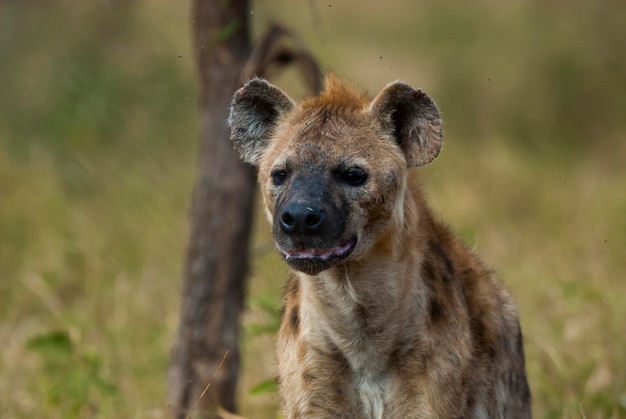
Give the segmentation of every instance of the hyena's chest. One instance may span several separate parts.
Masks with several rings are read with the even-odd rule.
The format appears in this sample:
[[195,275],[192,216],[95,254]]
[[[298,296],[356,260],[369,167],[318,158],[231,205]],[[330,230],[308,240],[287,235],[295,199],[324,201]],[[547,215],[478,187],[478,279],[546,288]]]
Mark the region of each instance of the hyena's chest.
[[389,394],[389,376],[376,376],[368,374],[360,374],[356,377],[356,393],[363,411],[363,417],[378,419],[382,419],[385,405],[385,395]]

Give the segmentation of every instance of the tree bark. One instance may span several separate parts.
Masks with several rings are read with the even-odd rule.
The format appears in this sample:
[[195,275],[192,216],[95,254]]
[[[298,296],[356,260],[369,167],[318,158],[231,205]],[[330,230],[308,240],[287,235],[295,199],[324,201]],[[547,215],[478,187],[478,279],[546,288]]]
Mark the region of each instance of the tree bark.
[[172,351],[168,377],[169,385],[168,404],[174,418],[185,419],[193,408],[195,417],[218,417],[215,411],[220,407],[232,412],[236,410],[235,392],[240,361],[238,342],[240,319],[244,298],[244,282],[248,265],[248,244],[251,226],[255,181],[253,168],[241,162],[229,139],[229,130],[226,124],[231,96],[240,83],[240,72],[250,52],[248,25],[248,0],[193,0],[192,21],[194,47],[200,83],[200,104],[202,123],[199,175],[193,192],[190,226],[190,237],[184,270],[184,279],[179,331]]
[[194,0],[192,6],[192,20],[194,47],[200,83],[200,103],[202,122],[200,168],[192,199],[190,237],[185,265],[179,330],[172,350],[168,378],[169,384],[168,405],[175,419],[191,417],[217,418],[219,409],[236,412],[235,394],[240,360],[239,345],[240,314],[243,307],[255,184],[255,172],[252,167],[241,162],[229,138],[229,129],[226,124],[232,93],[246,80],[254,76],[266,76],[270,67],[298,66],[309,88],[316,93],[321,89],[322,73],[316,61],[290,30],[274,24],[252,50],[249,39],[248,0]]

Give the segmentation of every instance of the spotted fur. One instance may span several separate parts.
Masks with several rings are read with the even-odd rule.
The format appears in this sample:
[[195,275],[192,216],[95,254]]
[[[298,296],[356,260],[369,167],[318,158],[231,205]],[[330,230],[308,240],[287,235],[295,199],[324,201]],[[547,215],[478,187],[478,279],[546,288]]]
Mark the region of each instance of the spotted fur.
[[278,373],[282,410],[285,418],[530,418],[530,395],[525,373],[523,341],[515,305],[494,273],[432,214],[414,177],[409,175],[409,168],[427,164],[438,155],[442,142],[441,120],[436,106],[425,93],[400,82],[392,83],[373,99],[330,75],[324,93],[298,103],[262,79],[251,80],[234,95],[230,119],[232,137],[244,160],[256,165],[266,212],[271,224],[276,246],[292,270],[286,286],[284,312],[277,340]]

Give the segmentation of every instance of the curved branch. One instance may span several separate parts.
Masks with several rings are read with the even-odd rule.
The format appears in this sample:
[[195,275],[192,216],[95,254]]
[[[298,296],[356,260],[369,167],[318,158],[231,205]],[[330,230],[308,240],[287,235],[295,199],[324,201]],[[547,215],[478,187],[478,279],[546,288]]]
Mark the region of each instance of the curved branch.
[[252,51],[241,72],[240,78],[242,83],[255,76],[266,78],[269,70],[273,66],[282,69],[290,65],[295,65],[299,68],[309,89],[314,93],[320,92],[322,88],[323,73],[317,61],[299,39],[290,29],[278,24],[273,24],[266,33],[254,46]]

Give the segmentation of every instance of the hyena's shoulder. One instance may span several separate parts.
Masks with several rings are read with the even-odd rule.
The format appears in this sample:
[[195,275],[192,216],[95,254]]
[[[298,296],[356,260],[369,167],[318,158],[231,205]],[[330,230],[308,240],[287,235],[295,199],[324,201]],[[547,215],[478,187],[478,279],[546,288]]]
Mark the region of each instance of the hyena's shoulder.
[[[468,415],[476,417],[525,417],[530,400],[530,391],[526,380],[523,341],[517,309],[511,296],[493,271],[445,225],[436,220],[430,211],[423,209],[424,219],[424,228],[427,232],[421,273],[427,288],[428,324],[434,340],[445,346],[445,342],[457,341],[455,352],[468,355],[468,362],[461,381],[467,384],[465,397]],[[506,407],[507,411],[496,411]],[[447,368],[454,367],[448,363]]]

